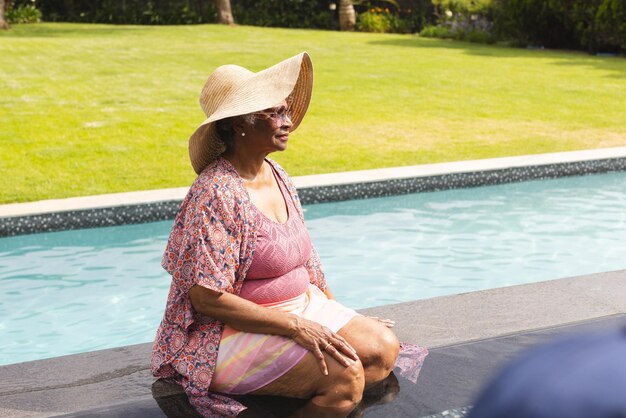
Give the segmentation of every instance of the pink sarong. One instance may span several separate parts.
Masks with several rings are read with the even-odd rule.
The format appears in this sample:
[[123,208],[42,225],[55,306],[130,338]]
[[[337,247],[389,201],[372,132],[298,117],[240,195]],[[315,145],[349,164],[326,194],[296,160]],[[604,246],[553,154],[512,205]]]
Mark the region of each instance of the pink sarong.
[[[234,394],[245,394],[250,393],[264,386],[283,375],[298,363],[308,351],[289,338],[280,336],[242,332],[226,326],[223,332],[218,354],[217,365],[212,381],[212,389],[223,393]],[[265,306],[269,308],[291,313],[319,323],[336,332],[349,322],[357,313],[328,298],[315,285],[309,285],[308,289],[304,294],[283,302]]]

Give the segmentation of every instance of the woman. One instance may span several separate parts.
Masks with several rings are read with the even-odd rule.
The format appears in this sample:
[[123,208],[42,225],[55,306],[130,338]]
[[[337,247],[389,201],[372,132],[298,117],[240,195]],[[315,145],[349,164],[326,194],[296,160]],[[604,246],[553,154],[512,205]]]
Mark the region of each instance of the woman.
[[238,66],[228,65],[220,67],[208,78],[199,100],[207,118],[191,137],[189,144],[190,159],[198,176],[185,199],[175,221],[161,265],[173,276],[166,309],[154,343],[151,367],[155,377],[172,378],[183,386],[193,406],[205,416],[235,415],[244,408],[235,401],[217,393],[275,395],[309,399],[299,414],[312,417],[345,417],[357,405],[365,388],[383,380],[391,372],[399,352],[399,342],[389,329],[391,322],[364,317],[336,302],[326,284],[319,259],[304,225],[303,214],[295,188],[282,168],[266,157],[270,153],[286,149],[289,135],[300,123],[309,105],[313,81],[312,64],[307,53],[301,53],[257,74]]

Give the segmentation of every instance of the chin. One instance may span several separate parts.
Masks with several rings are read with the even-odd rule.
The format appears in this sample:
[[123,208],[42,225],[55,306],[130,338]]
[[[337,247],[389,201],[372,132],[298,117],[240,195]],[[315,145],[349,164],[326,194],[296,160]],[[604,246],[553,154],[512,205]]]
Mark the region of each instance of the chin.
[[276,144],[275,145],[274,150],[277,151],[283,151],[287,149],[288,145],[288,143],[286,142],[280,142]]

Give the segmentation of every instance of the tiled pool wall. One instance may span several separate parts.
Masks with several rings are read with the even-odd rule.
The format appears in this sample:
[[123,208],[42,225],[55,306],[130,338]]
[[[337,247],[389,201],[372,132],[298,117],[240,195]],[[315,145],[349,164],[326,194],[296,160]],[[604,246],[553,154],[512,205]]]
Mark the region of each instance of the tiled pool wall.
[[319,203],[346,200],[371,198],[422,192],[429,192],[517,182],[546,179],[580,175],[621,171],[626,171],[626,157],[620,158],[574,162],[534,166],[516,167],[501,169],[467,172],[388,180],[360,183],[310,187],[299,190],[299,196],[304,204]]
[[[303,204],[307,204],[378,197],[412,193],[436,191],[534,180],[619,171],[626,171],[626,156],[622,153],[618,157],[522,166],[427,175],[400,178],[388,178],[380,180],[361,181],[299,187],[299,194]],[[171,219],[175,217],[181,202],[180,198],[155,202],[62,211],[46,212],[15,216],[0,217],[0,237],[43,232],[149,222]]]
[[120,225],[152,222],[174,218],[181,204],[180,200],[145,203],[133,205],[125,205],[102,208],[95,208],[58,212],[44,213],[22,216],[0,218],[0,237],[20,235],[33,233]]

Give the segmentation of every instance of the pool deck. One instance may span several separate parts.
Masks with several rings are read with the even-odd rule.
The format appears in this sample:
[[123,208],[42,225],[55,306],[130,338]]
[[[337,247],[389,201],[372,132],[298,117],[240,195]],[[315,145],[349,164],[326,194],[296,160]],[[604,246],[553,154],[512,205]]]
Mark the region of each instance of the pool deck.
[[[378,405],[365,411],[365,417],[404,416],[424,416],[437,413],[447,409],[468,406],[486,381],[502,364],[515,356],[520,350],[568,331],[585,327],[613,326],[626,322],[626,270],[467,293],[365,309],[361,313],[395,319],[396,333],[401,340],[429,347],[431,354],[427,358],[418,383],[415,387],[401,378],[396,400],[386,405]],[[131,416],[140,417],[165,416],[166,403],[176,399],[176,415],[183,416],[184,398],[176,388],[154,386],[149,370],[150,343],[4,366],[0,367],[0,417],[40,417],[57,415],[103,417]]]

